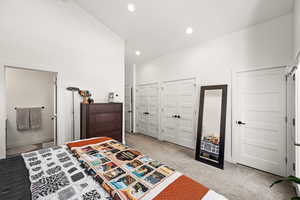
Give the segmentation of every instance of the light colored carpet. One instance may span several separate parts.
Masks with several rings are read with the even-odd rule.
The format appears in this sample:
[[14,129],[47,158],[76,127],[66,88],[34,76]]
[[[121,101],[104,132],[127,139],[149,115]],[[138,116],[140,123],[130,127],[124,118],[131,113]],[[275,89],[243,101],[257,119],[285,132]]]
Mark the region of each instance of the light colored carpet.
[[250,168],[225,162],[224,171],[204,164],[198,161],[194,160],[194,151],[171,143],[159,141],[153,138],[139,134],[126,134],[126,143],[130,146],[153,158],[161,161],[208,187],[232,200],[289,200],[291,196],[295,196],[295,191],[290,184],[285,184],[277,185],[270,189],[269,185],[279,177]]

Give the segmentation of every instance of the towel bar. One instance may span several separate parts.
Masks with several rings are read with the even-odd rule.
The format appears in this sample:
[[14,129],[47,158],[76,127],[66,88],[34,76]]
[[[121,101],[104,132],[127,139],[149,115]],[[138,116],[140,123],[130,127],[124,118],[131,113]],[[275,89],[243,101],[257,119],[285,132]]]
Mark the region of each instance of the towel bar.
[[[44,105],[43,107],[42,105],[41,109],[45,109]],[[13,108],[16,110],[17,108],[18,107]]]

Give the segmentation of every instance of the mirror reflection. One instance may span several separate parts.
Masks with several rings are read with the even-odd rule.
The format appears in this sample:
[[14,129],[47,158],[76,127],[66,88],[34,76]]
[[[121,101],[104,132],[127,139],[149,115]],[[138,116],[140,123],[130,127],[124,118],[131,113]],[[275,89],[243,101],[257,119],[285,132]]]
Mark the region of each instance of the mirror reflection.
[[215,162],[218,162],[219,156],[220,129],[221,113],[222,95],[222,91],[223,90],[220,89],[216,90],[206,90],[204,95],[203,116],[202,132],[201,143],[201,147],[200,156],[205,157],[203,158],[209,159]]

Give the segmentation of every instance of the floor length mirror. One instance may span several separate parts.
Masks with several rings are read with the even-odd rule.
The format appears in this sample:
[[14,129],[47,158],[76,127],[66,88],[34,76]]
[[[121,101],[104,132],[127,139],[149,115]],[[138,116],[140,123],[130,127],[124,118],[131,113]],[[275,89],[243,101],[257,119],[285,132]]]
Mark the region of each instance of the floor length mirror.
[[216,167],[223,169],[224,163],[225,134],[226,122],[226,115],[227,93],[227,85],[216,85],[212,86],[201,86],[199,112],[198,125],[197,142],[195,159],[197,160]]

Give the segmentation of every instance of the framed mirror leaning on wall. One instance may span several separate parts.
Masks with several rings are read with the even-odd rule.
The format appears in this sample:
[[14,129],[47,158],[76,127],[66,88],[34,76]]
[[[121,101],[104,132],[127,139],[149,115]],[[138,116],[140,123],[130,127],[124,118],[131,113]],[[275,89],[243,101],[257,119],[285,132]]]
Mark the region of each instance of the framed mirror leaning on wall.
[[216,167],[222,169],[224,168],[224,158],[225,138],[226,118],[227,96],[227,85],[215,85],[211,86],[201,86],[199,111],[198,126],[197,140],[196,151],[195,159],[197,160]]

